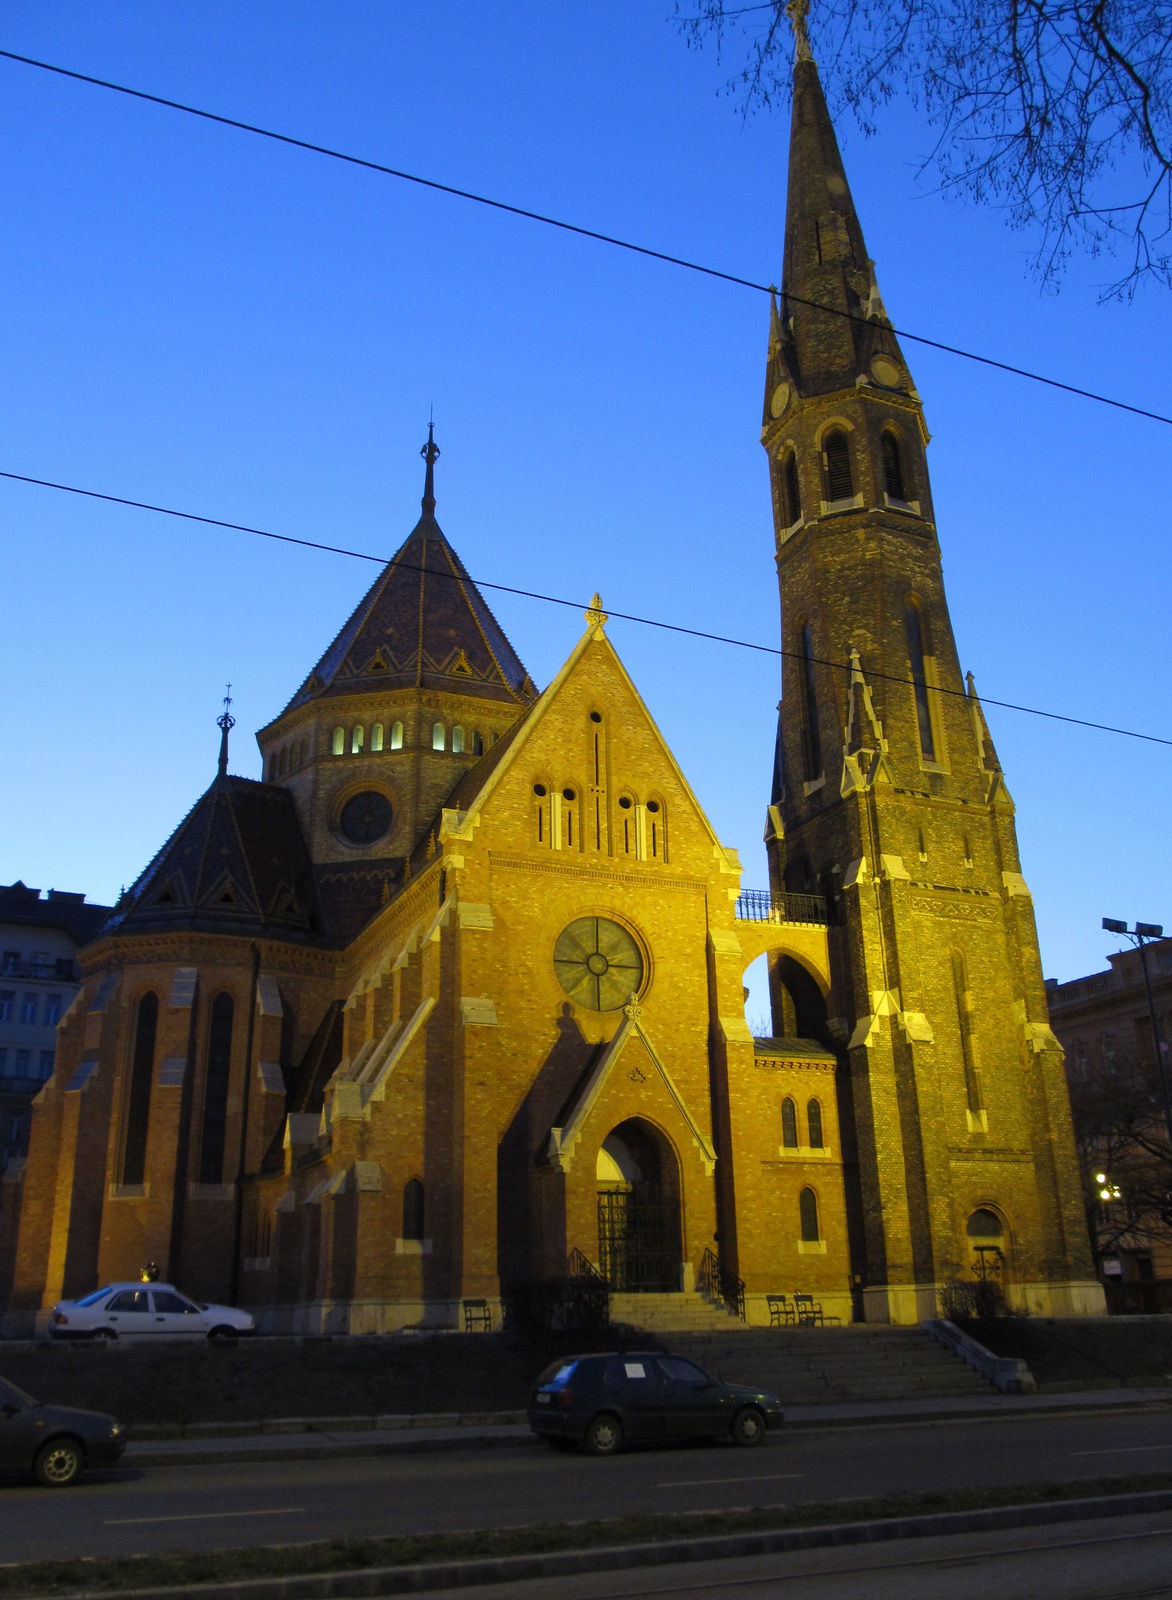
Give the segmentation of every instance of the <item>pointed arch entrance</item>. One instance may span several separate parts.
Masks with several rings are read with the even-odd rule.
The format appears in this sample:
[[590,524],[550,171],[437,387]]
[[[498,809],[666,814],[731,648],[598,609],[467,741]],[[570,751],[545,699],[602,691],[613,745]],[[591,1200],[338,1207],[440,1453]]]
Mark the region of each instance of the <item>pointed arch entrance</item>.
[[676,1153],[663,1133],[644,1119],[632,1118],[616,1126],[602,1143],[596,1163],[600,1268],[615,1292],[665,1292],[679,1289],[682,1242],[680,1169]]

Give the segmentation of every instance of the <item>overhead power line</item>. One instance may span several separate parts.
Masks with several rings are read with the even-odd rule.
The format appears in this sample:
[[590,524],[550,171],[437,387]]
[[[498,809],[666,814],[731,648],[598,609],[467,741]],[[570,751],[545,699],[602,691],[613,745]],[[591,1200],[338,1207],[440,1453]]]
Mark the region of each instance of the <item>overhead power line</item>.
[[[314,142],[158,95],[0,48],[0,58],[123,95],[423,187],[465,200],[761,293],[777,293],[775,287],[550,216]],[[891,328],[895,336],[1145,418],[1172,425],[1172,418],[1044,375],[899,328]],[[785,295],[788,302],[864,324],[868,318],[792,294]]]
[[[353,550],[143,501],[0,469],[0,478],[221,529],[251,534],[278,542],[344,556],[386,566],[391,558]],[[607,608],[609,617],[674,633],[786,659],[806,661],[849,674],[853,664],[824,658],[807,658],[801,653]],[[979,696],[981,704],[1170,747],[1172,739],[1161,737],[1011,702]],[[467,581],[480,588],[577,610],[590,609],[585,603],[469,576]],[[400,569],[425,573],[429,577],[458,582],[463,580],[458,575],[399,561]],[[915,680],[866,668],[868,679],[912,686]],[[968,700],[967,692],[933,685],[932,692]]]

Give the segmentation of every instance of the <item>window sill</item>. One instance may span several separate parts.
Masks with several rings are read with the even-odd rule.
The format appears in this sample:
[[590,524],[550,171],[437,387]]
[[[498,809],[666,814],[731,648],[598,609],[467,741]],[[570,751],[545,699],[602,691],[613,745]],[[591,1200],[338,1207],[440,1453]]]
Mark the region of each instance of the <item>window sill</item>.
[[977,1112],[966,1108],[966,1116],[968,1132],[973,1133],[979,1132],[988,1133],[988,1122],[987,1111],[983,1109]]
[[235,1190],[234,1185],[190,1183],[188,1187],[188,1196],[192,1199],[206,1199],[226,1200],[234,1198]]
[[921,516],[920,504],[919,500],[911,501],[905,501],[891,496],[884,492],[884,506],[888,509],[918,517]]
[[828,502],[824,500],[821,503],[821,516],[826,517],[857,509],[862,509],[864,504],[863,496],[860,492],[851,497]]
[[128,1200],[149,1198],[150,1184],[134,1185],[124,1185],[110,1184],[108,1191],[109,1200]]
[[788,1160],[824,1160],[833,1159],[831,1148],[827,1146],[817,1147],[802,1146],[794,1147],[786,1147],[779,1147],[778,1155],[782,1158]]
[[780,544],[786,542],[805,526],[805,517],[799,517],[794,523],[780,531],[779,540]]
[[799,1255],[825,1255],[827,1251],[827,1244],[825,1240],[811,1241],[799,1240],[797,1246]]
[[397,1238],[395,1242],[395,1255],[400,1256],[430,1256],[433,1251],[433,1241],[429,1239],[409,1239]]
[[803,784],[803,796],[808,797],[824,787],[826,781],[824,773],[812,780],[808,781]]

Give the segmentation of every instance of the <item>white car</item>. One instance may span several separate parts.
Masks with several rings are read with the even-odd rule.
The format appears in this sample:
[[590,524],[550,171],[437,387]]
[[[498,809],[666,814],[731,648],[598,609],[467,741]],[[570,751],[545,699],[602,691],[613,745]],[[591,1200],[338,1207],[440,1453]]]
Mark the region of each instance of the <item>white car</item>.
[[254,1332],[254,1320],[248,1313],[233,1307],[200,1304],[179,1293],[171,1284],[135,1282],[112,1283],[76,1301],[62,1300],[54,1305],[47,1330],[52,1339],[85,1339],[98,1340],[150,1338],[231,1338]]

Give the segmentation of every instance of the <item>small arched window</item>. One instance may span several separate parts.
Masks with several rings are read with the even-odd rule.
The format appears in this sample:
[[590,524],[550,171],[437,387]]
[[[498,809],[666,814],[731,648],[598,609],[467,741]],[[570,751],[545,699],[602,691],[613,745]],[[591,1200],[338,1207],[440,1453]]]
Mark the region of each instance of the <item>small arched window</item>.
[[284,775],[288,769],[288,759],[289,751],[287,746],[281,749],[279,759],[278,771],[280,775]]
[[432,736],[432,746],[433,750],[442,751],[446,749],[446,734],[443,722],[437,722],[433,725]]
[[356,725],[353,729],[351,735],[351,754],[360,754],[364,746],[365,732],[363,725]]
[[665,860],[665,816],[662,804],[658,799],[649,799],[646,806],[647,816],[647,859],[661,861]]
[[889,430],[885,430],[881,437],[881,450],[885,490],[889,498],[903,502],[907,500],[905,489],[902,459],[899,442],[895,434]]
[[578,790],[572,786],[566,786],[561,793],[561,817],[562,847],[569,849],[581,849],[580,804]]
[[451,748],[453,753],[463,753],[465,748],[465,731],[461,725],[455,725],[452,731],[452,737]]
[[391,726],[390,737],[390,748],[393,750],[398,750],[403,748],[404,736],[404,729],[402,721],[397,721]]
[[822,762],[814,674],[814,651],[811,626],[807,623],[802,626],[800,637],[802,680],[802,698],[804,729],[804,751],[806,762],[806,775],[808,782],[815,779],[822,773]]
[[425,1238],[425,1201],[424,1186],[418,1178],[411,1178],[404,1187],[403,1198],[402,1238],[406,1240],[421,1241]]
[[299,765],[303,765],[308,758],[308,739],[304,738],[300,741],[299,756]]
[[820,1103],[817,1099],[811,1099],[807,1106],[807,1116],[809,1139],[809,1145],[811,1149],[823,1149],[822,1113]]
[[784,1149],[798,1149],[798,1141],[796,1109],[793,1099],[787,1096],[782,1103],[782,1143]]
[[145,1168],[158,1014],[158,998],[152,990],[144,995],[138,1004],[127,1111],[121,1184],[131,1187],[144,1185]]
[[786,527],[793,527],[801,518],[802,514],[799,479],[795,452],[790,451],[785,460],[783,470],[783,477],[786,523]]
[[912,597],[905,603],[905,624],[919,738],[923,759],[935,762],[936,756],[925,661],[926,654],[923,622],[919,605]]
[[483,737],[479,730],[475,730],[472,735],[471,744],[472,753],[478,756],[482,754],[484,749]]
[[345,732],[344,728],[339,726],[333,730],[331,747],[333,756],[342,756],[345,752]]
[[799,1211],[802,1242],[817,1243],[820,1239],[817,1197],[812,1189],[808,1187],[802,1190],[799,1196]]
[[275,751],[270,759],[269,774],[269,782],[275,781],[279,774],[279,756]]
[[621,831],[622,850],[625,855],[636,855],[636,810],[634,798],[628,794],[621,794],[618,801]]
[[384,745],[384,729],[382,723],[377,723],[372,726],[371,733],[371,752],[382,752]]
[[534,839],[539,846],[547,847],[551,846],[550,801],[547,785],[538,781],[533,786],[534,820]]
[[823,444],[823,455],[827,503],[832,503],[853,499],[855,493],[848,436],[842,429],[833,429],[826,437]]

